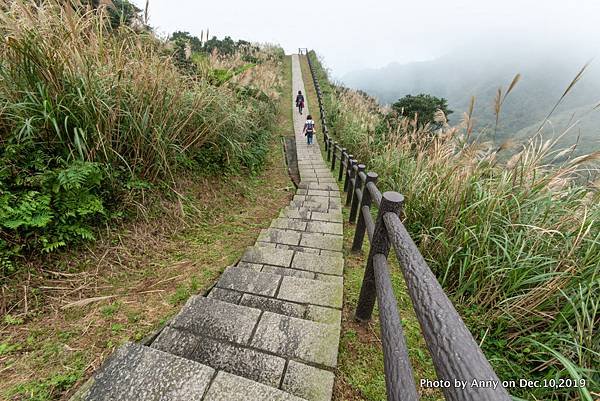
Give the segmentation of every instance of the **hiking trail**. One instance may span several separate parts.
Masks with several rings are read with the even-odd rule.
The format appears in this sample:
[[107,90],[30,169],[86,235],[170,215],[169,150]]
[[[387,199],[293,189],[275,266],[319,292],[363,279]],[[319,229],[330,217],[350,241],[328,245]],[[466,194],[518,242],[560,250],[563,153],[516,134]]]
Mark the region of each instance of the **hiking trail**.
[[107,400],[291,400],[325,401],[331,399],[339,344],[343,292],[342,217],[340,195],[337,183],[321,155],[316,134],[312,145],[307,145],[302,132],[305,116],[309,113],[307,101],[304,115],[299,115],[294,106],[294,96],[300,89],[306,96],[298,55],[292,55],[293,91],[290,95],[292,102],[300,185],[290,205],[281,210],[268,229],[262,230],[254,246],[248,248],[237,265],[227,268],[207,296],[193,295],[179,313],[172,319],[149,345],[126,343],[114,353],[71,400]]

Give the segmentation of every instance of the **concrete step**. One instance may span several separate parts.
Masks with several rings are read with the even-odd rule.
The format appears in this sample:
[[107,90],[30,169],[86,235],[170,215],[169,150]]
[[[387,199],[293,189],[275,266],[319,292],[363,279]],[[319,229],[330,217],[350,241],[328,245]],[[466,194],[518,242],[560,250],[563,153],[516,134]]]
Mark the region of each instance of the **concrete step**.
[[[339,236],[324,234],[323,235],[315,233],[307,233],[302,236],[301,242],[299,246],[288,245],[270,242],[264,242],[260,241],[256,242],[255,247],[262,248],[286,250],[295,252],[310,253],[319,255],[337,255],[341,253],[341,247],[338,246],[341,241],[340,238],[334,238]],[[319,241],[323,238],[325,238],[326,243],[321,244]]]
[[[293,395],[292,392],[312,396],[314,400],[326,400],[328,381],[321,379],[322,389],[314,385],[309,388],[293,385],[297,381],[302,380],[315,368],[302,366],[287,369],[282,387],[292,391],[280,390],[278,381],[275,387],[222,371],[218,371],[211,367],[191,359],[178,356],[176,352],[164,352],[158,347],[149,347],[131,343],[127,343],[118,349],[71,399],[71,401],[169,401],[192,400],[217,401],[268,401],[272,400],[287,401],[299,401],[312,399]],[[311,373],[318,377],[331,372],[321,371]]]
[[[343,224],[340,222],[328,221],[295,219],[288,217],[280,217],[273,220],[270,226],[272,228],[283,230],[293,230],[299,232],[306,232],[330,234],[343,235]],[[298,245],[293,243],[290,245]]]
[[[290,315],[295,317],[302,318],[298,311],[306,311],[306,308],[300,310],[300,306],[317,306],[337,309],[341,309],[342,303],[343,278],[336,274],[341,274],[343,267],[343,258],[306,254],[296,254],[295,266],[314,269],[306,273],[320,274],[318,278],[307,278],[269,273],[241,267],[230,267],[226,269],[213,290],[218,290],[214,296],[209,295],[209,299],[216,299],[231,303],[236,299],[230,294],[223,295],[223,291],[233,291],[242,295],[236,303],[287,315],[286,310],[290,310]],[[300,305],[285,305],[290,302]]]
[[306,208],[289,206],[281,210],[279,217],[284,217],[296,219],[339,222],[343,222],[343,216],[341,212],[333,211],[320,212],[316,211],[311,211],[310,209]]
[[[214,369],[244,377],[261,384],[276,387],[309,400],[330,400],[333,383],[333,374],[328,370],[336,367],[341,321],[342,284],[340,276],[337,281],[312,280],[281,276],[256,271],[250,268],[233,267],[226,270],[218,284],[211,292],[208,298],[197,296],[190,298],[179,314],[164,328],[152,345],[156,349],[209,366]],[[280,285],[276,293],[272,295],[271,284],[264,282],[274,280]],[[226,292],[228,301],[219,300]],[[239,304],[229,303],[239,298]],[[312,377],[311,381],[306,381],[306,375]],[[274,296],[258,295],[254,293],[269,294]]]
[[167,327],[163,331],[152,345],[152,347],[204,364],[220,372],[222,371],[272,387],[281,389],[292,394],[309,400],[320,401],[330,400],[334,377],[332,372],[295,361],[289,361],[285,358],[251,348],[191,334],[187,332]]
[[71,401],[122,401],[141,400],[198,400],[202,399],[216,372],[208,366],[138,344],[127,343],[114,352],[95,373],[91,379],[72,397]]
[[343,236],[317,233],[302,233],[299,246],[296,246],[259,241],[252,247],[247,248],[239,261],[256,265],[267,265],[288,268],[292,267],[292,260],[295,253],[308,253],[326,256],[340,256],[343,244]]

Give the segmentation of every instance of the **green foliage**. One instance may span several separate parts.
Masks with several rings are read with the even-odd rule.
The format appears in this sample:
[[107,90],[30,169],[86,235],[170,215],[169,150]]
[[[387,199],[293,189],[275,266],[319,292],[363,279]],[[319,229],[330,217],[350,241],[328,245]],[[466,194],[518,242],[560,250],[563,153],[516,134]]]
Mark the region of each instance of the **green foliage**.
[[202,50],[207,53],[211,53],[215,51],[222,55],[231,55],[239,53],[244,57],[246,61],[255,62],[252,58],[253,54],[258,51],[258,47],[246,41],[242,40],[234,41],[231,37],[227,36],[221,40],[214,36],[204,43]]
[[70,388],[79,380],[84,376],[85,370],[85,365],[80,361],[76,361],[74,369],[64,372],[56,373],[47,379],[43,380],[38,380],[19,385],[12,390],[12,395],[19,395],[30,401],[49,401],[55,399],[55,394],[63,392]]
[[184,303],[191,296],[198,292],[199,286],[198,278],[194,276],[190,280],[189,284],[182,284],[178,286],[174,294],[173,293],[169,299],[169,302],[174,305],[178,305]]
[[84,6],[82,12],[86,12],[88,7],[92,7],[95,9],[103,9],[102,5],[106,5],[106,9],[111,28],[117,28],[120,26],[130,26],[134,20],[141,20],[140,16],[141,10],[128,0],[112,0],[109,4],[104,4],[99,0],[82,0],[81,2]]
[[[56,0],[37,4],[23,1],[9,10],[0,10],[0,20],[8,39],[0,43],[0,242],[0,274],[14,272],[20,259],[28,255],[52,252],[80,242],[94,240],[94,229],[123,214],[123,200],[149,188],[169,188],[165,183],[188,171],[211,171],[216,173],[246,170],[253,172],[262,165],[274,120],[274,101],[249,83],[236,83],[234,77],[254,67],[254,63],[234,64],[228,69],[228,60],[220,60],[218,69],[208,64],[213,73],[207,78],[198,74],[198,68],[191,59],[191,68],[183,74],[165,44],[146,31],[138,33],[122,26],[114,26],[116,16],[110,13],[75,13],[63,2]],[[119,21],[129,23],[139,11],[127,1],[116,1],[108,8],[119,12]],[[198,46],[186,33],[177,33],[178,41],[190,40]],[[234,49],[245,47],[243,42],[237,42]]]
[[434,113],[439,109],[443,111],[446,116],[454,112],[448,109],[447,100],[443,98],[439,98],[428,94],[421,94],[414,96],[409,94],[401,98],[392,105],[392,109],[401,116],[411,118],[417,117],[419,122],[424,125],[433,121]]

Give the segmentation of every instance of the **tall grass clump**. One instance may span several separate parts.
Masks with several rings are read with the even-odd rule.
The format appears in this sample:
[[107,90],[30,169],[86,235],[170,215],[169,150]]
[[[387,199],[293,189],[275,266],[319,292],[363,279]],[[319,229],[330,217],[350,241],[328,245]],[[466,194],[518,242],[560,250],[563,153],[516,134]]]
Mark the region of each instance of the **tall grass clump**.
[[[257,63],[235,72],[217,84],[198,71],[180,69],[167,43],[154,36],[150,30],[115,24],[107,6],[93,9],[82,4],[52,0],[38,2],[5,0],[0,5],[0,29],[3,39],[0,43],[0,262],[4,271],[15,270],[14,259],[32,252],[48,252],[78,241],[94,238],[93,229],[123,210],[124,194],[151,186],[171,187],[177,175],[185,171],[219,172],[246,169],[252,171],[262,166],[274,117],[274,89],[279,85],[273,71],[278,71],[281,58],[271,50],[264,51],[275,56],[259,58]],[[235,55],[219,59],[219,69],[233,69]],[[210,60],[204,70],[210,76]]]
[[568,157],[572,149],[554,149],[555,141],[544,141],[539,135],[521,146],[508,143],[498,146],[480,141],[473,132],[468,114],[461,125],[443,133],[433,134],[413,120],[401,119],[393,126],[386,124],[386,111],[375,107],[373,99],[351,90],[330,85],[325,102],[333,136],[380,177],[378,185],[385,190],[396,190],[406,195],[405,224],[440,282],[450,296],[502,379],[585,379],[586,387],[508,389],[513,395],[531,400],[590,400],[600,389],[600,332],[600,183],[597,166],[599,151],[575,158]]

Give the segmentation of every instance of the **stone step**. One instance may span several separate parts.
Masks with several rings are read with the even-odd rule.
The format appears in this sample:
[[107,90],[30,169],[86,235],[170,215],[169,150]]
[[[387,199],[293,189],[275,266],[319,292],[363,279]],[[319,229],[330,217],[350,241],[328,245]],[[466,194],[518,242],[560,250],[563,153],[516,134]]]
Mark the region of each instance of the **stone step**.
[[302,188],[296,190],[296,195],[317,196],[322,196],[335,198],[339,199],[341,196],[339,190],[335,189],[336,190],[328,190],[306,189],[300,189]]
[[126,343],[112,354],[95,373],[92,377],[70,400],[75,401],[129,401],[134,400],[147,401],[154,400],[201,400],[209,387],[215,374],[215,370],[205,365],[138,344]]
[[[198,296],[191,297],[176,317],[168,324],[167,328],[198,337],[209,338],[216,341],[275,355],[287,359],[291,358],[303,363],[333,368],[337,362],[337,349],[339,339],[343,284],[339,281],[313,280],[284,276],[276,296],[272,298],[266,297],[257,300],[255,294],[243,294],[241,301],[266,309],[290,303],[303,305],[306,309],[302,318],[283,315],[281,309],[277,313],[252,307],[234,304],[217,299]],[[253,273],[252,269],[233,268],[234,274],[242,270]],[[183,348],[188,345],[184,342],[175,346]]]
[[299,189],[309,189],[322,190],[335,191],[339,191],[339,188],[337,182],[335,183],[325,183],[321,184],[317,183],[312,183],[300,182],[298,186]]
[[330,324],[325,324],[291,317],[269,312],[264,312],[252,340],[251,346],[289,359],[299,360],[301,362],[334,368],[337,363],[337,357],[340,328]]
[[[243,292],[243,285],[240,283],[240,289],[226,289],[217,287],[215,295],[211,293],[208,297],[196,296],[191,297],[179,313],[168,325],[173,328],[187,331],[197,335],[215,338],[246,346],[252,338],[252,334],[263,311],[271,311],[275,313],[288,315],[301,319],[330,324],[339,327],[340,310],[342,305],[342,296],[343,286],[340,278],[317,280],[286,276],[281,276],[280,288],[275,296],[269,297]],[[240,295],[237,305],[234,301],[233,294],[229,294],[230,298],[224,298],[224,292],[234,292]],[[252,269],[232,268],[234,274],[252,272]],[[239,277],[247,277],[244,273]]]
[[[312,305],[337,309],[341,309],[343,284],[341,275],[343,271],[343,259],[336,257],[306,254],[299,253],[295,257],[291,270],[308,270],[307,273],[320,274],[319,278],[307,278],[269,273],[241,267],[230,267],[225,270],[214,288],[220,290],[213,296],[209,295],[208,299],[213,299],[273,311],[286,314],[275,310],[272,308],[280,308],[284,311],[286,301],[304,305]],[[243,295],[238,300],[230,294],[223,294],[223,290],[232,291]],[[301,318],[294,309],[292,316]],[[185,306],[180,315],[186,310]],[[207,332],[202,330],[200,334]],[[196,300],[192,302],[200,302]]]
[[[216,401],[321,401],[330,400],[333,384],[333,373],[289,360],[283,376],[286,361],[279,357],[272,366],[273,360],[265,360],[264,357],[277,358],[263,353],[259,356],[250,354],[244,357],[254,356],[255,371],[267,370],[262,375],[267,378],[273,368],[279,372],[279,380],[272,386],[208,366],[193,359],[176,355],[185,347],[189,347],[193,340],[184,336],[176,338],[172,329],[168,329],[158,345],[149,347],[137,344],[127,343],[115,351],[92,377],[71,399],[71,401],[170,401],[193,400]],[[231,355],[231,348],[214,348],[226,355]],[[223,355],[213,354],[213,360],[223,360]],[[209,352],[214,343],[209,343],[202,352]],[[172,348],[166,345],[171,340]],[[159,349],[166,347],[166,352]],[[307,378],[314,379],[307,383]]]
[[[280,217],[273,220],[270,226],[271,227],[270,231],[274,233],[278,230],[279,231],[288,230],[293,230],[297,232],[307,232],[343,235],[343,224],[340,222],[327,221],[294,219],[289,217]],[[315,217],[319,216],[318,212],[315,212]],[[299,245],[296,243],[291,243],[288,245]],[[261,240],[259,235],[259,241]]]
[[276,249],[287,250],[298,252],[314,254],[318,255],[337,256],[343,253],[340,251],[336,251],[327,249],[315,248],[302,245],[298,246],[289,245],[258,241],[255,245],[255,247]]
[[285,358],[251,348],[216,340],[208,337],[196,336],[187,332],[167,327],[161,333],[151,347],[204,364],[220,372],[224,372],[241,377],[272,387],[281,389],[291,394],[313,401],[323,401],[331,398],[334,377],[332,372],[314,367],[295,361],[289,361]]
[[343,216],[341,213],[333,211],[326,212],[312,211],[307,208],[290,207],[285,208],[281,210],[279,217],[284,217],[305,220],[329,221],[334,222],[343,222]]

